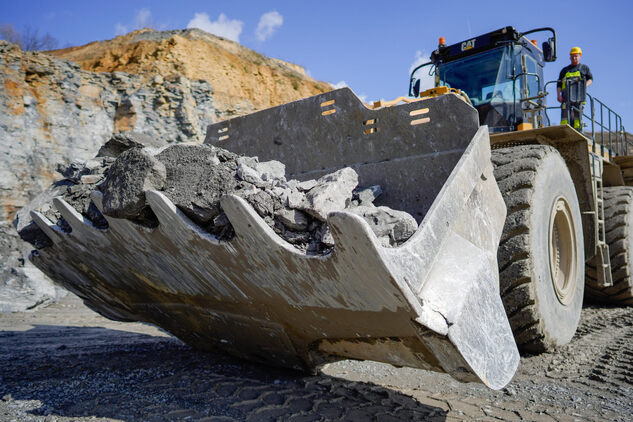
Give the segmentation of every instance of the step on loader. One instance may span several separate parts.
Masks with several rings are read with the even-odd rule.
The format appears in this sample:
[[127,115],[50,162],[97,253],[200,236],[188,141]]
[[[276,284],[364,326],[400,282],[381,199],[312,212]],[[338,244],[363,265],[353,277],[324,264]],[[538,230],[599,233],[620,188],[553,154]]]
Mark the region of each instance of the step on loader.
[[[59,197],[53,203],[73,231],[65,231],[34,210],[30,215],[53,243],[32,253],[31,261],[55,281],[81,297],[88,306],[110,319],[156,324],[196,348],[221,351],[252,360],[304,370],[345,358],[377,361],[449,373],[460,381],[478,381],[498,390],[509,382],[518,366],[519,356],[500,296],[497,251],[507,211],[494,177],[487,126],[479,126],[477,111],[454,92],[388,107],[367,107],[347,88],[337,90],[209,126],[205,142],[242,154],[257,155],[261,160],[275,159],[285,163],[288,176],[300,180],[313,179],[345,166],[354,168],[363,186],[380,185],[384,191],[379,204],[410,212],[420,224],[416,233],[400,247],[382,247],[364,219],[343,210],[330,213],[327,218],[336,246],[326,255],[307,255],[278,236],[243,198],[232,195],[222,197],[221,206],[236,233],[230,241],[221,240],[195,224],[160,191],[146,191],[146,198],[159,223],[155,228],[143,227],[132,221],[105,216],[109,227],[103,231]],[[91,200],[101,209],[102,195],[95,190]]]

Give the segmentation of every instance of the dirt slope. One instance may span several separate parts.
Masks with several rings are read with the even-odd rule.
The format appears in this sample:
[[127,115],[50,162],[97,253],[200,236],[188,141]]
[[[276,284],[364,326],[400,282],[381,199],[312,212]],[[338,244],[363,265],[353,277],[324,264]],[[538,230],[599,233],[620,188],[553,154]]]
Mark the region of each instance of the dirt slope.
[[192,80],[204,80],[212,85],[215,104],[226,116],[246,114],[252,111],[285,103],[331,90],[331,85],[309,78],[301,66],[266,57],[235,42],[209,34],[199,29],[164,31],[143,29],[110,40],[94,42],[86,45],[47,52],[59,58],[79,63],[84,70],[98,72],[124,72],[144,75],[149,78],[159,75],[168,79],[181,75]]

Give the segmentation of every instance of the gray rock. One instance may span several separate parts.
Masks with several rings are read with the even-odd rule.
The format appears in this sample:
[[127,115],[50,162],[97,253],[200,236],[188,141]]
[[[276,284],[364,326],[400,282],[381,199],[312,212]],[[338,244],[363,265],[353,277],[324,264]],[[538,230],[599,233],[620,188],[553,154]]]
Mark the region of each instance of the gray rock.
[[256,190],[256,192],[245,197],[250,204],[257,211],[259,215],[263,217],[272,216],[274,212],[275,206],[273,197],[267,192],[262,190]]
[[282,181],[278,181],[278,182],[280,186],[292,189],[298,189],[300,182],[294,179],[292,179],[284,182]]
[[319,240],[319,241],[328,247],[334,247],[335,242],[331,232],[328,225],[324,224],[317,229],[317,236]]
[[297,209],[302,209],[308,206],[306,201],[305,194],[301,192],[295,188],[290,188],[286,198],[286,206],[290,208]]
[[260,174],[260,178],[265,181],[269,181],[281,179],[285,179],[285,165],[278,161],[272,160],[270,161],[257,163],[255,166],[255,170]]
[[78,183],[81,177],[89,173],[91,171],[79,160],[73,160],[70,164],[58,163],[57,166],[57,172],[61,174],[65,178],[75,183]]
[[298,183],[297,185],[297,189],[302,192],[306,192],[310,190],[315,187],[318,183],[316,180],[312,179]]
[[171,145],[155,157],[165,165],[167,175],[163,193],[180,209],[190,218],[203,226],[211,223],[221,212],[219,202],[222,195],[234,192],[245,187],[235,177],[237,155],[232,153],[205,145]]
[[354,195],[355,199],[358,199],[359,205],[366,206],[373,205],[374,201],[383,193],[381,186],[375,185],[357,191]]
[[137,219],[147,206],[145,195],[146,190],[159,190],[164,187],[166,179],[166,169],[164,164],[140,148],[132,148],[122,153],[110,168],[106,179],[100,188],[103,193],[103,211],[105,215],[121,218]]
[[255,169],[257,165],[259,162],[258,157],[240,156],[238,157],[237,157],[236,161],[238,165],[244,165],[249,167],[253,169]]
[[344,209],[352,198],[352,192],[358,183],[358,175],[352,168],[346,167],[335,172],[324,176],[317,180],[317,184],[305,194],[305,201],[299,208],[316,218],[322,221],[326,221],[327,215],[330,212]]
[[273,195],[274,195],[280,198],[281,203],[285,206],[287,206],[288,199],[287,199],[291,192],[291,189],[287,187],[278,186],[274,186],[271,190]]
[[310,241],[310,233],[299,231],[285,230],[282,237],[291,244],[304,246],[302,247],[306,248]]
[[405,212],[391,209],[387,207],[361,206],[347,209],[347,211],[363,217],[370,226],[377,237],[382,241],[384,246],[397,246],[401,244],[413,235],[418,227],[417,223],[411,215]]
[[93,159],[86,161],[82,166],[87,169],[90,174],[102,174],[104,169],[110,165],[108,164],[112,164],[114,160],[113,160],[107,164],[109,160],[107,161],[102,158],[100,159]]
[[253,168],[245,164],[238,164],[237,170],[236,174],[239,179],[252,184],[259,185],[263,185],[263,181],[261,177],[259,172],[258,172]]
[[[28,309],[33,309],[38,306],[49,303],[65,294],[64,290],[53,285],[52,281],[31,264],[28,260],[28,254],[32,250],[32,246],[22,242],[15,229],[8,222],[0,222],[0,314],[7,312],[19,312]],[[27,232],[32,222],[21,229]],[[38,229],[46,242],[51,241]]]
[[305,213],[295,209],[290,209],[284,207],[275,212],[275,216],[283,225],[291,230],[300,231],[305,231],[308,227],[309,220]]
[[97,157],[117,157],[122,153],[130,148],[159,147],[166,145],[166,142],[160,139],[152,137],[142,133],[134,132],[121,132],[112,136],[99,150]]
[[103,175],[99,174],[94,174],[96,175],[89,174],[91,175],[83,175],[80,180],[80,183],[85,184],[95,184],[99,182],[99,181],[103,179]]

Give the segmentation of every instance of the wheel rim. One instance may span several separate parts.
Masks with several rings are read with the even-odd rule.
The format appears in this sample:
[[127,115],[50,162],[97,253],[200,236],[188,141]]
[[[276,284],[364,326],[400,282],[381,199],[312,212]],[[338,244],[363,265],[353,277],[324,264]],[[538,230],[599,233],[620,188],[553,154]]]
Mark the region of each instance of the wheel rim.
[[574,223],[569,205],[563,197],[560,197],[555,200],[550,219],[549,242],[550,269],[553,286],[559,301],[564,305],[569,304],[574,296],[575,288],[578,282],[576,275],[577,260],[575,230]]

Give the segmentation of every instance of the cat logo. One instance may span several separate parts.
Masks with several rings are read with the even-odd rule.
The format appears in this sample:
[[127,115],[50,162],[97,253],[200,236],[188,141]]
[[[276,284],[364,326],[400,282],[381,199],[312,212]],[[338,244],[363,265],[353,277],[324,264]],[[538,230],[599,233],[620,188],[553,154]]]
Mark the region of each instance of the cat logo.
[[461,51],[463,51],[474,48],[476,39],[472,39],[461,43]]

